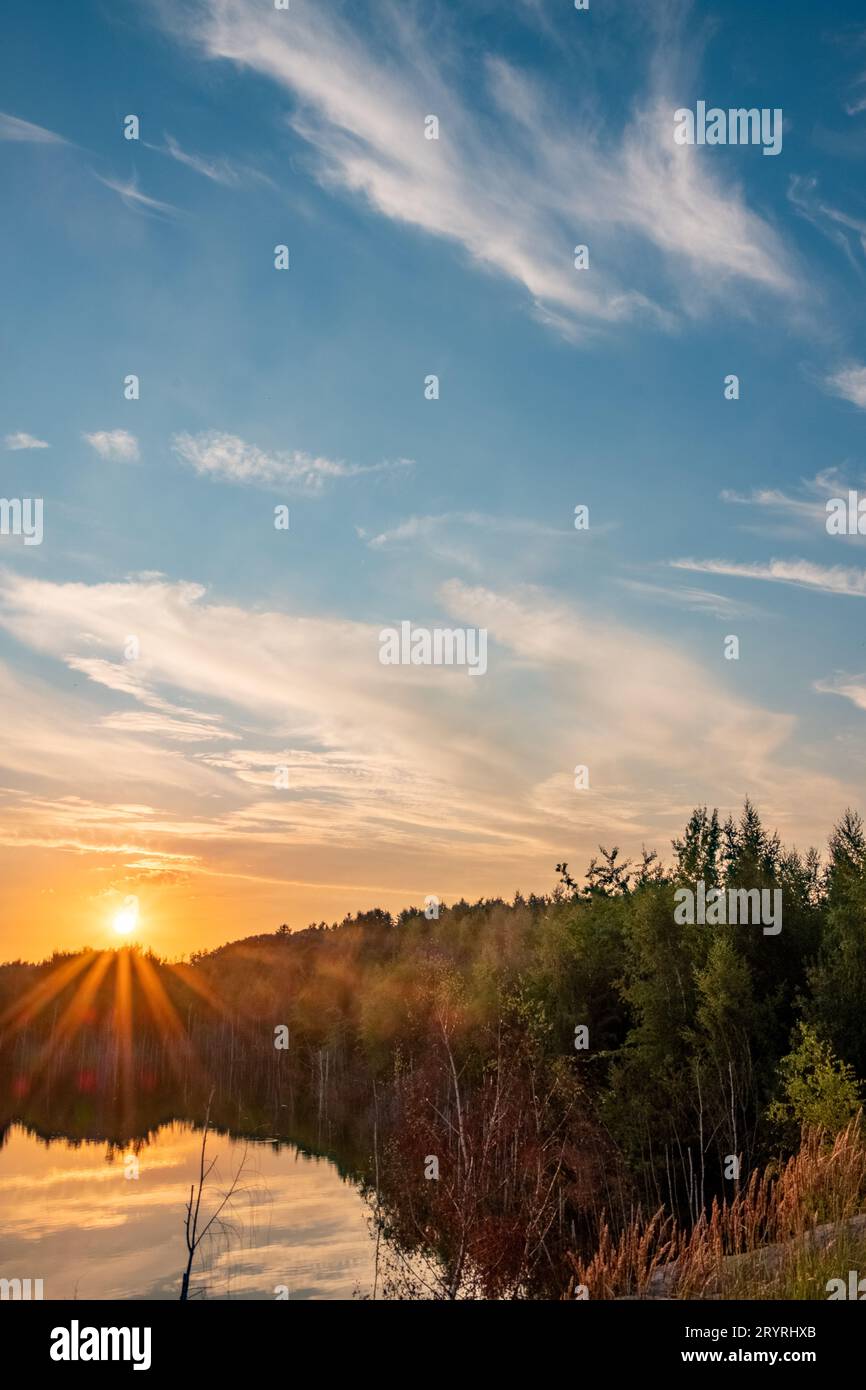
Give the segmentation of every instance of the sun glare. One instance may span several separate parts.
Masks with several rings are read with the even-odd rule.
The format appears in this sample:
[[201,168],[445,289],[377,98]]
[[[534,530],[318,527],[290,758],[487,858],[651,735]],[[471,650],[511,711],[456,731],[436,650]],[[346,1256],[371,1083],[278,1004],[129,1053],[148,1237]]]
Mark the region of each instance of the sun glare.
[[136,928],[138,921],[138,905],[136,899],[127,899],[122,907],[115,915],[113,919],[113,928],[116,934],[123,936],[128,935]]

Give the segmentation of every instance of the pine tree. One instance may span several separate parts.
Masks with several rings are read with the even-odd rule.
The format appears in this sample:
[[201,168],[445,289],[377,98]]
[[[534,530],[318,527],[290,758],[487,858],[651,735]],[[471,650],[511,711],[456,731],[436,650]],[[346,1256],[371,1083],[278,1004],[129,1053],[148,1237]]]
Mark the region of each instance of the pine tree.
[[615,845],[610,852],[600,845],[599,848],[603,861],[600,865],[594,855],[586,871],[586,891],[590,894],[599,893],[605,895],[614,895],[627,894],[629,890],[631,864],[628,860],[617,863],[619,848]]
[[827,907],[818,961],[810,976],[812,986],[814,1019],[843,1060],[853,1065],[859,1077],[866,1077],[866,1018],[862,1005],[866,995],[866,840],[860,815],[848,809],[834,828],[829,841],[830,863],[826,877]]
[[673,847],[676,857],[676,876],[686,881],[694,883],[703,880],[708,887],[718,885],[718,862],[721,839],[717,808],[709,816],[706,805],[693,810],[685,829],[682,840],[673,840]]

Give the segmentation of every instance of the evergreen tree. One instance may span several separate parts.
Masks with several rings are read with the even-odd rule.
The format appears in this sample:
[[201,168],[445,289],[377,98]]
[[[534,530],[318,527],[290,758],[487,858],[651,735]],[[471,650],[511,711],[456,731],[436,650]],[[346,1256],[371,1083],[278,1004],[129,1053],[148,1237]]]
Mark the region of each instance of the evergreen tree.
[[854,1067],[858,1076],[866,1076],[866,1014],[863,1009],[866,998],[866,840],[860,815],[848,809],[835,827],[829,842],[830,861],[825,881],[827,904],[818,962],[810,974],[813,999],[812,1018],[840,1056]]
[[629,888],[631,864],[629,860],[618,862],[619,848],[615,845],[610,852],[600,845],[599,849],[602,857],[600,864],[594,855],[586,871],[586,890],[588,894],[616,895],[629,893]]
[[721,841],[721,833],[716,808],[709,816],[705,805],[694,809],[685,828],[682,840],[673,840],[673,847],[676,857],[675,871],[677,877],[687,882],[704,881],[708,888],[717,884],[719,879],[718,863]]

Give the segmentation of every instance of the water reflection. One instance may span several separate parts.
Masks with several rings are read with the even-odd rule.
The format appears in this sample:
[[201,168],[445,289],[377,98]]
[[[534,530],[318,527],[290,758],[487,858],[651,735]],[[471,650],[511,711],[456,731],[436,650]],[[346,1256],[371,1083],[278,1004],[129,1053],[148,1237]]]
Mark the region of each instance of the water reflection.
[[[20,1126],[13,1126],[0,1153],[0,1277],[43,1278],[45,1299],[178,1299],[185,1260],[184,1214],[191,1184],[197,1180],[202,1132],[179,1122],[160,1127],[143,1146],[120,1153],[103,1143],[39,1139]],[[206,1221],[244,1161],[239,1187],[224,1214],[225,1224],[197,1257],[191,1288],[202,1298],[275,1299],[277,1286],[287,1286],[290,1299],[340,1299],[369,1294],[373,1286],[374,1246],[368,1230],[368,1211],[356,1187],[342,1177],[330,1159],[307,1154],[291,1143],[237,1140],[212,1130],[208,1137],[208,1158],[218,1159],[204,1192],[203,1213]]]

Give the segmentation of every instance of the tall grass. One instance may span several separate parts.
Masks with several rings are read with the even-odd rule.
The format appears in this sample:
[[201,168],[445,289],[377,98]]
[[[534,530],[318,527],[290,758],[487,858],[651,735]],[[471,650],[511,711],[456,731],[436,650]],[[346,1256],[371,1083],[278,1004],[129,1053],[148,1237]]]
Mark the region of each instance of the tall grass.
[[835,1137],[816,1129],[803,1131],[799,1151],[783,1163],[753,1170],[746,1183],[729,1201],[714,1200],[711,1207],[691,1228],[684,1228],[662,1207],[649,1217],[638,1211],[615,1234],[607,1220],[603,1221],[595,1253],[588,1260],[569,1253],[573,1274],[565,1296],[575,1298],[581,1285],[593,1300],[629,1297],[699,1298],[826,1297],[826,1279],[845,1276],[866,1254],[866,1146],[861,1114]]

